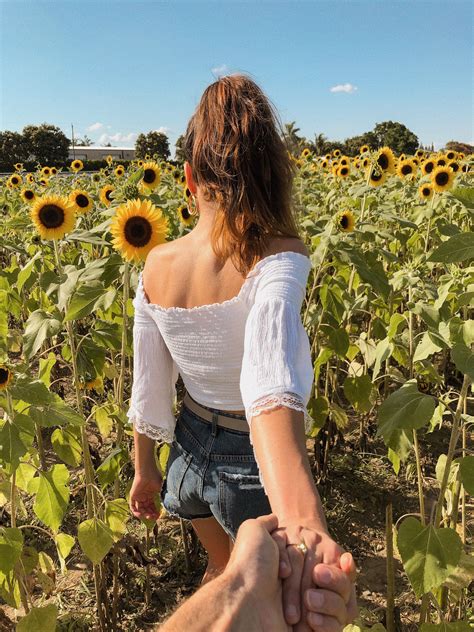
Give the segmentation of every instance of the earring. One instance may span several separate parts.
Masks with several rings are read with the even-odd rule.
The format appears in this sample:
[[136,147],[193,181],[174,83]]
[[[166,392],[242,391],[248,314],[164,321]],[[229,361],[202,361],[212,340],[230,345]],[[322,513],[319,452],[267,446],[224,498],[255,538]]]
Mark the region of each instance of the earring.
[[[197,201],[195,195],[193,194],[191,194],[190,198],[190,202],[192,199],[192,203],[189,204],[189,211],[191,215],[197,215],[199,214],[199,210],[197,205]],[[193,208],[190,207],[193,206]]]

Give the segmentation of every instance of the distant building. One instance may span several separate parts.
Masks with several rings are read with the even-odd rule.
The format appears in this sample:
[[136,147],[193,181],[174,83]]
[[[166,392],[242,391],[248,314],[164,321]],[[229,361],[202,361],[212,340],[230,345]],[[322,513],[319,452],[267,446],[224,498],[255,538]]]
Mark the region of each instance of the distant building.
[[74,150],[72,146],[69,147],[69,151],[68,158],[71,160],[75,159],[86,160],[103,160],[110,154],[114,159],[131,160],[135,158],[135,149],[127,147],[110,147],[88,146],[79,146],[75,145]]

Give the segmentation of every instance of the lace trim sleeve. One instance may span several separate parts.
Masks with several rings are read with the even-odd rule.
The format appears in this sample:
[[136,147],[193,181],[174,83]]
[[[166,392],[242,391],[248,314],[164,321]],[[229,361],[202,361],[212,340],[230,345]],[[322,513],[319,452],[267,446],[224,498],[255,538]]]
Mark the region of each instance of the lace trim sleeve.
[[127,417],[139,433],[145,435],[153,440],[165,442],[171,444],[174,439],[174,428],[173,430],[147,423],[147,422],[142,419],[134,409],[130,409],[127,413]]

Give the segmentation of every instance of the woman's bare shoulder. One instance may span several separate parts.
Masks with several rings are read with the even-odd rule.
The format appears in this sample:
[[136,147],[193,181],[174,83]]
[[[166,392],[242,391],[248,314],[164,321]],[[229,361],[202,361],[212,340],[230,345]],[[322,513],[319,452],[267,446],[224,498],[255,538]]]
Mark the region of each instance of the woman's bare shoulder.
[[303,241],[299,238],[274,237],[270,245],[269,252],[264,256],[266,256],[280,252],[291,251],[299,253],[309,257],[311,253],[309,251],[307,247]]

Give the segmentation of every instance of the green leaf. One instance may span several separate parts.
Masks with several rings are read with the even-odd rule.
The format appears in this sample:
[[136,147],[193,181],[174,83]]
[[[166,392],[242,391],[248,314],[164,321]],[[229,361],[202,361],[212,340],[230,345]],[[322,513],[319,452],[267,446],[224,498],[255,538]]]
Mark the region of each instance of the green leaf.
[[474,258],[474,232],[464,232],[453,236],[443,243],[428,257],[428,261],[448,263],[460,262]]
[[64,559],[69,555],[75,543],[75,538],[69,534],[63,533],[58,533],[55,537],[56,544],[58,551],[59,555]]
[[375,354],[375,362],[372,375],[372,379],[375,380],[379,373],[383,362],[389,357],[393,351],[394,346],[387,336],[387,337],[377,343]]
[[463,344],[459,343],[453,346],[451,353],[452,358],[457,368],[461,373],[466,374],[474,381],[474,354],[469,347]]
[[35,607],[31,609],[29,613],[20,620],[16,627],[16,632],[55,632],[58,615],[58,607],[54,604],[49,604],[43,607]]
[[459,621],[455,622],[444,622],[437,624],[431,624],[425,623],[421,625],[420,632],[472,632],[472,628],[468,621]]
[[474,187],[458,187],[452,188],[449,192],[451,195],[464,204],[468,209],[474,209]]
[[324,425],[328,417],[329,413],[329,402],[327,398],[323,396],[315,397],[311,398],[308,403],[308,411],[310,415],[314,420],[314,424],[310,434],[311,437],[316,437],[319,431]]
[[474,496],[474,456],[469,455],[459,459],[459,470],[462,483],[467,493]]
[[162,473],[166,473],[167,462],[169,457],[170,451],[170,445],[166,443],[164,443],[161,447],[159,453],[159,465]]
[[105,510],[105,522],[110,529],[115,542],[119,541],[126,531],[126,524],[130,516],[130,511],[126,499],[120,498],[109,501],[106,501]]
[[72,467],[76,467],[81,463],[82,455],[81,428],[74,426],[68,426],[64,428],[58,428],[54,430],[51,436],[51,443],[54,450],[61,460]]
[[443,349],[435,343],[432,338],[429,331],[425,331],[421,339],[416,348],[413,358],[413,362],[419,361],[423,360],[427,358],[431,355]]
[[102,487],[106,486],[113,483],[115,479],[119,477],[120,471],[123,465],[128,459],[128,451],[123,447],[117,447],[108,455],[97,469],[96,471],[99,482]]
[[329,344],[330,348],[334,350],[341,358],[345,358],[347,352],[349,347],[349,336],[346,330],[342,328],[337,329],[331,329],[328,336]]
[[433,415],[435,407],[435,399],[418,391],[416,378],[408,381],[399,389],[390,395],[381,405],[378,410],[378,420],[379,424],[377,432],[377,436],[383,436],[386,445],[397,451],[397,431],[418,429],[426,425],[431,419]]
[[97,518],[92,518],[81,523],[78,528],[78,541],[85,555],[91,560],[93,564],[99,564],[112,547],[114,542],[113,533],[109,526],[101,520]]
[[48,338],[57,334],[62,330],[62,322],[46,311],[40,309],[31,313],[26,323],[24,334],[24,338],[23,353],[27,361],[37,353],[44,341]]
[[69,479],[69,472],[67,468],[64,464],[55,464],[49,472],[40,472],[38,488],[33,509],[37,517],[45,524],[51,528],[53,532],[57,532],[64,516],[69,502],[69,490],[67,486]]
[[333,402],[329,404],[329,415],[330,419],[334,422],[339,430],[343,430],[347,427],[348,423],[348,417],[346,412],[339,406]]
[[102,283],[98,281],[94,281],[78,285],[70,301],[64,321],[69,321],[82,318],[90,314],[98,308],[102,303],[105,292],[105,289]]
[[7,468],[9,472],[13,472],[18,467],[19,462],[32,446],[34,438],[34,430],[32,422],[27,416],[16,413],[12,422],[7,417],[0,428],[0,463]]
[[349,377],[344,381],[343,390],[348,400],[357,412],[368,412],[371,408],[375,400],[373,396],[373,384],[370,378],[367,374],[354,377]]
[[56,357],[54,353],[50,352],[47,358],[40,358],[39,361],[38,379],[44,383],[47,388],[49,388],[51,383],[51,373],[52,369],[56,362]]
[[14,567],[17,561],[20,559],[23,547],[23,536],[21,530],[17,528],[0,527],[0,570],[5,574],[9,573]]
[[459,536],[454,530],[447,528],[435,528],[431,525],[423,526],[415,517],[408,517],[402,523],[398,531],[397,544],[405,570],[416,595],[419,599],[423,595],[438,588],[449,575],[453,573],[460,559],[462,550],[462,542]]

